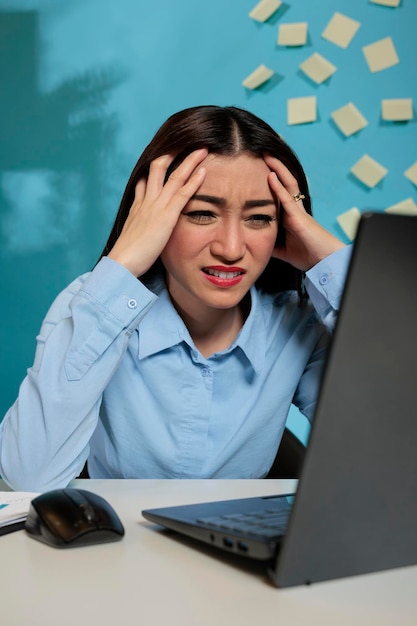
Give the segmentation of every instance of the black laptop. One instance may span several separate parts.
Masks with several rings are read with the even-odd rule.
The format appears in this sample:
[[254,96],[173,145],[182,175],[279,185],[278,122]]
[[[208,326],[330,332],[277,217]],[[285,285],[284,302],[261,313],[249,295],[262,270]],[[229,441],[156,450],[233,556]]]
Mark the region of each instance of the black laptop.
[[296,494],[214,502],[142,511],[143,516],[149,520],[232,553],[264,561],[274,583],[280,588],[417,564],[417,217],[368,212],[362,216],[358,230],[340,312],[325,369],[312,429]]

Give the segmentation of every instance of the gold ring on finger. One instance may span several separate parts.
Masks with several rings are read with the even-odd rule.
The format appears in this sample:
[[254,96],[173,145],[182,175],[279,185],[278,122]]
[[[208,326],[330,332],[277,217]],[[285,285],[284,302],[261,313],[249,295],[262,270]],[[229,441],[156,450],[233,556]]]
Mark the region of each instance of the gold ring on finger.
[[293,199],[297,202],[301,200],[305,199],[305,195],[303,194],[300,191],[293,195]]

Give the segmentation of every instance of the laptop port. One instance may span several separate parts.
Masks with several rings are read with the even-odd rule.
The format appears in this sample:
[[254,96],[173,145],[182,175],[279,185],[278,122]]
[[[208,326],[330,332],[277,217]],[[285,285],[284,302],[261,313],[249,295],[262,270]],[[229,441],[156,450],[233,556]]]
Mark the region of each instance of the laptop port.
[[234,541],[228,538],[224,538],[223,541],[223,545],[227,548],[232,549],[234,546]]
[[249,548],[248,549],[248,544],[242,541],[238,541],[237,543],[237,547],[239,551],[246,553],[248,552]]

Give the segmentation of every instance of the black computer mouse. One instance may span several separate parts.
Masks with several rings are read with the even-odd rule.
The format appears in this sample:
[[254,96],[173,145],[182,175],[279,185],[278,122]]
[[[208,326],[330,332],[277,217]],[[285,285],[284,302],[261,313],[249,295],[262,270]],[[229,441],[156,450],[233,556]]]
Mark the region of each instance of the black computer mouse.
[[57,548],[66,548],[83,546],[119,540],[124,536],[124,528],[117,514],[108,502],[100,496],[89,491],[72,488],[64,488],[45,492],[33,499],[30,505],[25,525],[25,529],[31,537]]

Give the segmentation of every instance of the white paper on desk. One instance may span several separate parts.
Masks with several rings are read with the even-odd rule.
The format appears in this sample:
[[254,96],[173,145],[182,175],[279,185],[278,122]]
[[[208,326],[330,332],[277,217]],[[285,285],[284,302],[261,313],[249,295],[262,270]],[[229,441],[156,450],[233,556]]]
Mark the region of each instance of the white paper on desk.
[[9,525],[14,522],[25,520],[32,500],[39,494],[34,492],[9,492],[0,492],[0,527]]

